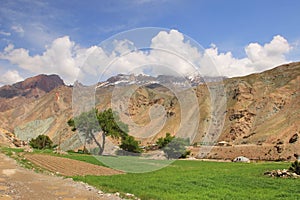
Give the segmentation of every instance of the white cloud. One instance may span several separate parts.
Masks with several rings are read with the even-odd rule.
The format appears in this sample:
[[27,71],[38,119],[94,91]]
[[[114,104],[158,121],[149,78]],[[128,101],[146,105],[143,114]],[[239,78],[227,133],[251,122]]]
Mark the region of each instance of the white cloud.
[[23,80],[23,78],[19,75],[18,71],[14,70],[10,70],[6,72],[0,77],[0,85],[5,85],[12,84],[19,81]]
[[261,45],[257,43],[251,43],[245,47],[245,52],[247,57],[239,59],[235,58],[234,57],[231,52],[220,53],[215,45],[210,48],[206,49],[203,57],[200,62],[204,66],[208,66],[213,63],[216,67],[220,74],[230,77],[247,75],[251,73],[260,72],[277,66],[291,61],[286,60],[286,55],[291,51],[292,47],[284,37],[277,35],[268,43]]
[[276,66],[287,62],[285,55],[292,49],[292,47],[288,42],[286,39],[279,35],[275,36],[274,36],[271,42],[266,44],[263,46],[257,43],[250,43],[245,49],[245,51],[250,62],[249,66],[255,67],[255,71],[262,71]]
[[23,36],[25,31],[24,30],[22,26],[20,25],[14,25],[10,28],[17,33],[18,33],[22,36]]
[[0,35],[9,36],[12,34],[9,32],[1,31],[0,29]]
[[244,75],[265,70],[287,62],[286,56],[292,48],[286,39],[278,35],[273,38],[270,42],[263,45],[256,43],[251,43],[245,47],[246,58],[235,58],[231,52],[220,52],[215,44],[206,49],[196,48],[196,45],[189,40],[181,33],[175,30],[171,30],[170,32],[162,31],[152,38],[150,47],[153,50],[143,51],[138,50],[133,41],[125,40],[113,40],[109,51],[97,46],[92,46],[88,48],[82,48],[73,41],[67,36],[55,39],[46,49],[41,55],[30,55],[28,50],[23,48],[15,49],[12,44],[8,45],[0,54],[0,59],[5,59],[23,69],[35,74],[42,73],[50,74],[54,73],[59,75],[64,79],[67,84],[71,84],[77,79],[85,83],[94,83],[100,78],[104,79],[116,74],[123,73],[144,73],[146,64],[149,67],[147,71],[154,75],[173,73],[188,75],[186,74],[192,74],[198,69],[202,75],[218,75],[231,77]]
[[0,53],[0,58],[8,60],[13,64],[17,65],[21,68],[26,70],[32,73],[43,73],[50,74],[54,73],[58,74],[68,83],[72,83],[75,79],[79,70],[77,65],[78,63],[75,50],[75,42],[70,41],[69,37],[65,36],[66,37],[59,38],[53,41],[51,45],[47,47],[45,52],[41,55],[37,55],[31,56],[29,55],[29,51],[23,48],[15,49],[13,45],[8,45],[4,50],[4,52]]

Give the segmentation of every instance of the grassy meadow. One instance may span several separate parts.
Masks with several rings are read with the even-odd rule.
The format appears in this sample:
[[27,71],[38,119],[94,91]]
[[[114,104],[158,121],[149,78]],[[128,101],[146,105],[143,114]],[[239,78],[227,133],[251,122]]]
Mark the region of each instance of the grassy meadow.
[[[167,161],[145,160],[138,157],[117,157],[103,156],[97,157],[89,155],[74,153],[70,153],[67,155],[60,155],[54,154],[49,150],[35,150],[34,153],[50,154],[54,156],[60,156],[103,166],[115,167],[127,171],[133,171],[137,172],[150,171],[146,173],[129,173],[120,175],[108,176],[77,176],[72,178],[77,181],[82,181],[94,186],[104,191],[109,192],[131,193],[144,200],[157,199],[171,200],[216,199],[300,199],[300,179],[282,178],[273,178],[262,175],[266,171],[277,169],[288,169],[291,163],[285,162],[273,162],[247,163],[215,162],[188,160],[178,160],[174,162]],[[23,151],[19,149],[1,148],[2,152],[8,155],[17,155]],[[159,170],[152,171],[155,167]],[[166,167],[167,162],[171,162]]]
[[123,175],[107,176],[96,176],[74,177],[75,180],[86,182],[105,191],[112,192],[117,192],[132,193],[142,199],[164,199],[168,200],[185,199],[276,199],[300,199],[300,179],[292,179],[272,178],[264,176],[263,173],[268,170],[289,168],[290,163],[281,163],[277,162],[263,163],[252,163],[248,164],[242,163],[229,163],[179,160],[166,167],[159,170],[147,173],[128,173]]

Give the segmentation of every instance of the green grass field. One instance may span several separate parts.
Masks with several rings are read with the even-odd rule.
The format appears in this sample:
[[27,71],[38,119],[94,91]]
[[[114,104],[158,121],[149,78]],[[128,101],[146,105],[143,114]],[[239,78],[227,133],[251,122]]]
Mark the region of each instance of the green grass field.
[[290,163],[253,163],[249,164],[237,163],[226,163],[179,160],[167,167],[157,171],[146,173],[130,173],[122,175],[108,176],[96,176],[74,177],[74,179],[86,182],[105,191],[114,192],[132,193],[143,199],[165,199],[169,200],[184,199],[275,199],[300,199],[300,179],[292,179],[272,178],[264,176],[263,173],[268,170],[288,168]]
[[[300,199],[300,179],[294,179],[272,178],[262,175],[266,171],[276,169],[287,169],[291,163],[279,162],[266,162],[245,164],[243,163],[233,163],[211,162],[197,161],[179,160],[174,162],[162,169],[146,173],[129,173],[121,175],[107,176],[95,176],[73,177],[74,180],[85,182],[107,192],[112,192],[131,193],[142,199],[164,199],[168,200],[185,199],[278,199]],[[133,171],[137,172],[150,171],[165,165],[167,161],[144,160],[138,157],[117,157],[101,156],[97,158],[93,156],[74,153],[67,155],[58,155],[60,156],[83,161],[98,165],[114,167],[128,171]],[[18,153],[23,151],[19,149],[1,148],[1,151],[9,155],[13,152]],[[33,153],[44,153],[59,156],[47,150],[36,151]]]

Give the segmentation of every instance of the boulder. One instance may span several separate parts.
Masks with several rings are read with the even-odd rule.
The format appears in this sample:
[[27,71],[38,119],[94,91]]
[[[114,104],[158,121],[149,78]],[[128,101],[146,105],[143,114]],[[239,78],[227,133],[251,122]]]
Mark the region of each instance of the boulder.
[[299,138],[298,133],[296,133],[290,138],[289,143],[295,143],[298,139]]

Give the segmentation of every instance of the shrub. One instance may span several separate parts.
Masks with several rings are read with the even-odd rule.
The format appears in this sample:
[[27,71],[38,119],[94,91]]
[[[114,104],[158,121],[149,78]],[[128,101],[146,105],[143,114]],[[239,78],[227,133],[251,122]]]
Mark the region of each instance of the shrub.
[[121,142],[120,148],[121,148],[126,151],[134,153],[141,153],[142,151],[140,147],[139,146],[139,142],[132,136],[127,136],[123,138]]
[[40,135],[35,138],[36,139],[31,139],[30,143],[29,143],[32,148],[39,149],[51,149],[52,147],[53,142],[52,141],[47,135]]
[[292,163],[291,167],[288,169],[291,171],[299,175],[300,175],[300,163],[297,159],[294,163]]
[[163,148],[169,144],[175,137],[176,136],[171,136],[171,135],[170,133],[166,133],[166,136],[164,138],[162,137],[158,139],[156,143],[158,146],[158,148]]
[[185,152],[178,158],[187,158],[191,153],[191,151],[189,150],[185,150]]
[[187,156],[189,152],[187,151],[186,150],[186,146],[189,145],[189,139],[179,138],[174,138],[167,146],[163,148],[164,153],[165,153],[168,159],[173,159],[182,158]]

